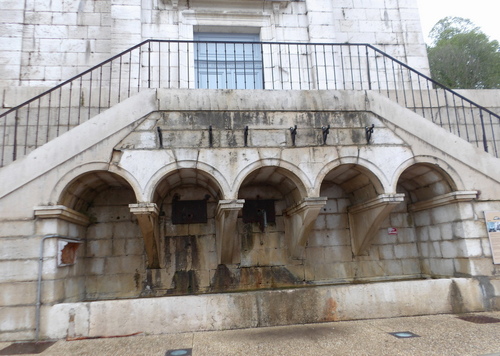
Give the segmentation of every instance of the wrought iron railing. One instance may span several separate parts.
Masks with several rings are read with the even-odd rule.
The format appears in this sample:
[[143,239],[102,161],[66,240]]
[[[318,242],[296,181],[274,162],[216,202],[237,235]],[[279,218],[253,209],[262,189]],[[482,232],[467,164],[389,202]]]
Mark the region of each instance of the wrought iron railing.
[[216,42],[147,40],[109,59],[0,115],[0,167],[16,159],[145,88],[182,88],[308,90],[375,90],[497,157],[500,133],[500,116],[449,89],[369,44],[280,43],[260,42]]

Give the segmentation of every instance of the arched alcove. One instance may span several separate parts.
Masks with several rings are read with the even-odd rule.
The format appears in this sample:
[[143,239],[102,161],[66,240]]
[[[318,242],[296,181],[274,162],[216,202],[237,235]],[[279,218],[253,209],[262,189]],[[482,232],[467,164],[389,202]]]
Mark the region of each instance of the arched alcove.
[[210,277],[217,268],[216,244],[215,240],[216,230],[215,216],[218,204],[223,195],[221,187],[214,177],[201,170],[193,168],[181,168],[168,173],[157,183],[154,193],[154,201],[160,210],[159,226],[161,270],[150,272],[148,279],[149,293],[153,295],[181,295],[206,292],[210,287]]
[[439,166],[428,163],[417,163],[405,169],[398,179],[397,187],[397,191],[403,193],[407,194],[409,202],[414,203],[425,201],[452,192],[456,190],[456,186],[449,175],[441,168]]
[[406,200],[405,210],[401,212],[405,214],[411,222],[414,230],[415,240],[422,273],[424,275],[439,277],[454,276],[456,268],[457,258],[466,254],[466,250],[463,246],[460,234],[461,229],[462,211],[460,205],[462,201],[470,201],[472,192],[458,192],[455,183],[449,174],[437,164],[425,163],[416,163],[406,168],[401,174],[397,183],[397,191],[405,194]]
[[327,203],[320,212],[306,250],[305,270],[311,274],[315,281],[326,283],[334,283],[356,281],[386,280],[419,277],[419,271],[407,269],[397,255],[395,235],[388,235],[389,228],[398,222],[392,219],[394,212],[398,210],[404,197],[396,194],[386,194],[377,175],[367,168],[357,164],[343,164],[333,168],[325,175],[320,188],[320,197],[327,197]]
[[134,297],[140,295],[142,288],[142,281],[145,275],[146,259],[142,235],[135,216],[130,211],[129,205],[136,202],[135,194],[131,186],[122,176],[106,171],[89,171],[72,180],[62,192],[59,199],[60,204],[86,215],[89,219],[90,223],[87,228],[84,240],[84,253],[83,260],[85,269],[81,278],[85,286],[85,300],[96,300]]

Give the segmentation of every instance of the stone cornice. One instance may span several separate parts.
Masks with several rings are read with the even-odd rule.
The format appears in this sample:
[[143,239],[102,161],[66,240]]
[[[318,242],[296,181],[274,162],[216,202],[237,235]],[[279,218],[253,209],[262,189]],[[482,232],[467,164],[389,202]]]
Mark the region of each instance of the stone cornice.
[[428,200],[415,203],[408,206],[409,210],[414,212],[446,205],[457,202],[471,201],[477,198],[478,191],[456,191],[450,193],[438,196],[434,198]]
[[52,206],[36,206],[34,209],[34,213],[35,217],[45,219],[51,219],[49,218],[59,219],[80,225],[85,226],[89,224],[89,218],[85,215],[67,207],[63,205],[56,205]]

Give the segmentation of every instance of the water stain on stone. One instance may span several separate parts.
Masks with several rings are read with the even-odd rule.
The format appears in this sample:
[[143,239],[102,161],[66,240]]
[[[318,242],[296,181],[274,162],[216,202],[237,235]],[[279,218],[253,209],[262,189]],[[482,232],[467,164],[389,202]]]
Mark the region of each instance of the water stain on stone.
[[241,250],[243,254],[248,253],[249,251],[253,249],[254,243],[254,237],[252,232],[252,228],[253,228],[251,223],[247,223],[249,224],[245,224],[243,228],[243,232],[241,240],[242,250]]
[[338,305],[336,301],[331,297],[329,298],[328,298],[325,304],[324,311],[324,316],[323,321],[327,322],[330,321],[334,321],[338,320],[337,311]]
[[230,290],[234,289],[237,284],[237,280],[225,264],[219,264],[212,280],[210,291],[214,292],[221,292]]
[[176,271],[172,280],[172,289],[169,290],[169,294],[179,295],[194,294],[199,290],[199,285],[197,276],[195,271],[191,270],[187,271]]

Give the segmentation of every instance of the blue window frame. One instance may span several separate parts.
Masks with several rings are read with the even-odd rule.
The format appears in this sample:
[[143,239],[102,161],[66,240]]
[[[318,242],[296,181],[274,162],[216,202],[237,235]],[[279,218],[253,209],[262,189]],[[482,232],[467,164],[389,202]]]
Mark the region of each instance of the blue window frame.
[[202,43],[195,43],[195,60],[196,84],[197,88],[218,89],[263,89],[263,71],[261,47],[258,34],[220,33],[210,33],[200,32],[194,34],[194,40]]

